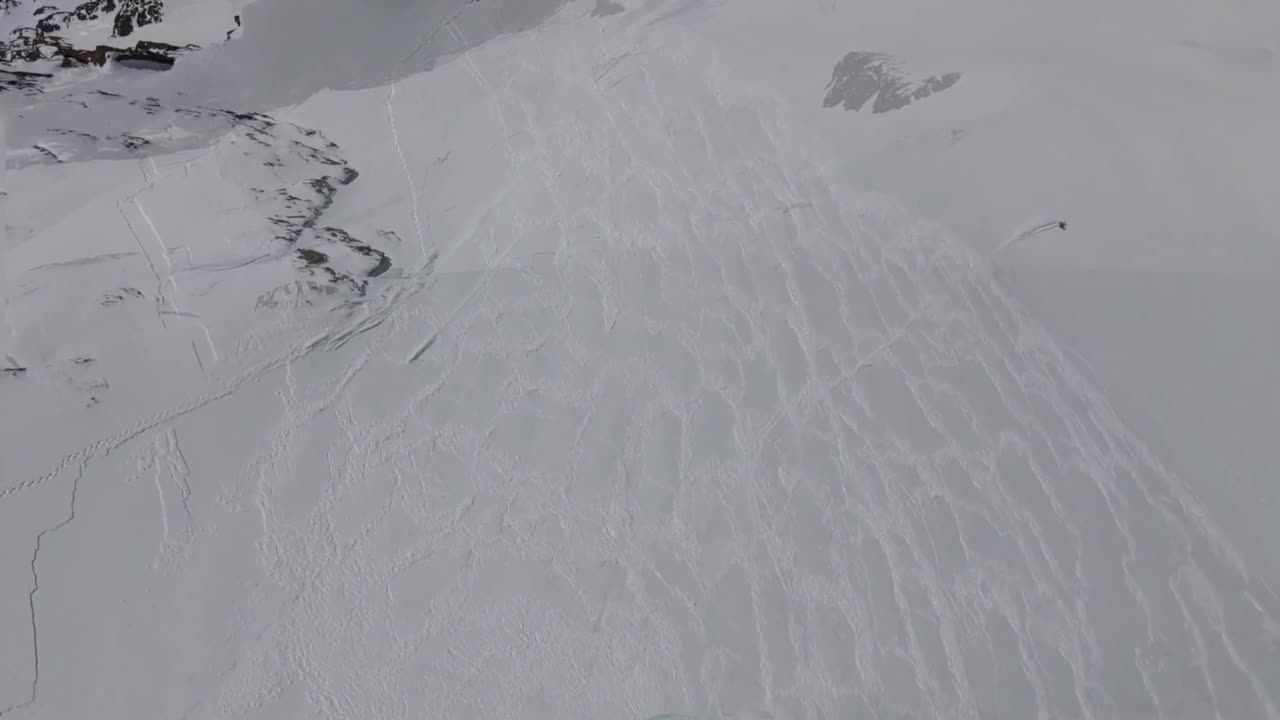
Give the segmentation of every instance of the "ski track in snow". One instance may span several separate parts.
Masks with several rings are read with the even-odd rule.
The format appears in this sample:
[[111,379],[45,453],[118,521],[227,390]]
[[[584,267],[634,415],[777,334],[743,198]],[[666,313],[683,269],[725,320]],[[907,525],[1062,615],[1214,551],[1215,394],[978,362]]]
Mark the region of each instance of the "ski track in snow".
[[[1025,230],[1019,231],[1004,241],[993,251],[993,255],[997,255],[1014,245],[1041,233],[1047,232],[1061,227],[1059,221],[1053,221],[1044,223],[1037,224]],[[1060,228],[1064,230],[1067,228]]]
[[[910,217],[889,198],[851,193],[808,158],[814,151],[773,100],[736,85],[699,48],[677,42],[643,58],[600,47],[596,34],[549,27],[532,54],[521,37],[466,53],[459,63],[358,97],[383,97],[397,167],[360,170],[408,189],[400,212],[416,233],[425,271],[381,284],[344,313],[280,315],[234,352],[213,350],[218,327],[203,327],[217,368],[206,390],[70,452],[44,474],[0,489],[0,504],[69,485],[65,516],[36,535],[30,562],[30,686],[0,702],[4,718],[80,717],[95,699],[65,691],[82,683],[122,689],[103,703],[105,716],[440,717],[1017,717],[1278,717],[1280,601],[1248,569],[1199,506],[972,254],[943,230]],[[428,247],[411,168],[431,151],[402,142],[392,101],[454,73],[475,79],[505,155],[474,217],[438,255]],[[92,623],[90,601],[181,605],[183,582],[214,574],[236,595],[237,616],[168,626],[171,610],[135,627],[138,649],[82,642],[57,628]],[[77,554],[138,514],[153,490],[159,505],[158,558],[139,571],[146,548],[122,548],[108,573],[74,573]],[[163,300],[177,307],[178,288],[167,249],[168,294],[145,242],[134,232]],[[147,654],[148,648],[204,645],[223,660]],[[166,244],[135,194],[130,201],[160,247]],[[617,73],[625,60],[628,74],[602,90],[595,68]],[[249,558],[243,577],[226,573],[227,558]],[[117,483],[131,473],[152,483]]]

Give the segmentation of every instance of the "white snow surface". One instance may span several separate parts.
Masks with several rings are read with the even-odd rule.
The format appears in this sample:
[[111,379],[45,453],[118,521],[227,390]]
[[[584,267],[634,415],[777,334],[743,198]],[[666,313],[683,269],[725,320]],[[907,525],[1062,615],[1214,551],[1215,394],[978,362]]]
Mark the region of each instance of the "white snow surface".
[[[119,67],[56,72],[41,94],[5,94],[0,286],[0,718],[32,718],[1280,718],[1280,542],[1275,429],[1280,428],[1278,184],[1280,10],[1264,2],[1011,3],[641,0],[558,2],[186,2],[145,37],[205,45],[166,73]],[[922,77],[961,73],[955,84],[884,113],[822,107],[833,66],[850,52],[883,53]],[[1018,232],[1063,219],[1069,228],[1030,235],[991,255]]]

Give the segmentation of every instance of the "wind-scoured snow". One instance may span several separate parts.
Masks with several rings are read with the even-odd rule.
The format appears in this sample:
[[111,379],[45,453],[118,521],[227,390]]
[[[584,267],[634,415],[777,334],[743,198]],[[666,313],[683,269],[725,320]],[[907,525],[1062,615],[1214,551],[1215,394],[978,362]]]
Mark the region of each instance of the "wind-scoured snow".
[[[292,0],[262,0],[243,9],[244,33],[178,60],[171,71],[76,70],[7,103],[0,367],[0,717],[361,718],[1278,718],[1280,607],[1259,508],[1273,462],[1248,412],[1237,444],[1200,464],[1169,448],[1194,425],[1190,409],[1221,359],[1203,351],[1182,364],[1148,352],[1149,369],[1126,365],[1126,316],[1104,306],[1118,292],[1100,271],[1035,269],[1066,243],[1098,248],[1105,218],[1124,229],[1140,223],[1086,191],[1049,193],[1044,167],[958,179],[976,154],[1010,164],[1032,121],[1062,109],[1021,83],[1039,73],[999,46],[980,58],[959,20],[912,47],[889,7],[863,15],[886,32],[833,28],[860,15],[831,7],[780,12],[763,3],[591,1],[556,6],[325,4],[350,20],[321,65],[292,56],[235,86],[230,71],[317,31],[285,22]],[[880,49],[926,74],[964,73],[964,80],[887,113],[854,113],[823,106],[833,60]],[[1205,265],[1229,273],[1233,252],[1265,260],[1261,224],[1237,217],[1244,234]],[[1198,332],[1266,294],[1206,294]],[[1239,317],[1211,339],[1268,347],[1268,328]],[[1181,49],[1270,67],[1270,55],[1236,53],[1209,36]],[[1190,261],[1191,238],[1179,235],[1148,266]],[[784,59],[765,70],[742,37],[772,41]],[[1179,338],[1168,318],[1145,335],[1155,348]],[[1235,393],[1268,371],[1260,360],[1233,380]],[[1208,162],[1211,150],[1169,148],[1179,162]],[[1222,466],[1246,471],[1210,498]],[[1156,285],[1136,285],[1125,307],[1138,308]],[[1025,11],[1009,11],[1001,24],[1031,23]],[[1026,34],[999,35],[1028,55]],[[1229,415],[1225,399],[1197,405]]]

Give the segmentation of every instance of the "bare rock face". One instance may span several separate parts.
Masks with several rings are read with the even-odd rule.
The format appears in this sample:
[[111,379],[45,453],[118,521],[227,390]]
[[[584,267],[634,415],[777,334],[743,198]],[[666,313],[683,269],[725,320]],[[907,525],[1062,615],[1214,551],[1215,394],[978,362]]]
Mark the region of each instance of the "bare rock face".
[[33,17],[39,18],[35,26],[41,33],[54,34],[69,27],[78,21],[89,21],[96,20],[116,10],[117,6],[116,0],[87,0],[71,10],[63,10],[53,5],[46,5],[36,9],[33,13]]
[[161,42],[139,41],[131,48],[118,48],[101,44],[92,50],[78,49],[68,46],[59,46],[55,53],[61,57],[63,66],[70,67],[88,65],[102,66],[112,59],[124,65],[144,69],[166,70],[174,64],[177,54],[197,48],[193,45],[177,46]]
[[960,80],[962,73],[949,73],[916,79],[904,71],[900,62],[885,54],[870,52],[850,52],[835,65],[823,105],[827,108],[842,106],[847,110],[860,111],[870,100],[873,115],[896,110],[950,88]]
[[[69,10],[66,5],[43,5],[31,11],[31,23],[13,28],[8,38],[0,39],[0,92],[15,91],[31,94],[39,93],[42,82],[53,76],[33,71],[40,68],[10,68],[4,66],[54,60],[64,67],[103,66],[110,60],[134,69],[166,70],[173,66],[178,56],[198,47],[194,45],[178,45],[155,41],[139,41],[130,46],[100,44],[93,47],[78,47],[66,38],[78,24],[102,20],[111,21],[113,39],[127,37],[142,27],[161,22],[165,11],[164,0],[85,0]],[[0,12],[10,13],[20,6],[13,0],[0,0]]]
[[163,0],[122,0],[119,12],[116,14],[113,24],[113,37],[127,37],[137,28],[160,22],[163,17]]
[[32,15],[38,19],[35,26],[41,33],[52,34],[64,30],[77,21],[93,21],[114,12],[112,37],[125,37],[133,33],[136,28],[159,22],[163,19],[164,7],[164,0],[91,0],[87,0],[70,10],[63,10],[53,5],[47,5],[37,8]]

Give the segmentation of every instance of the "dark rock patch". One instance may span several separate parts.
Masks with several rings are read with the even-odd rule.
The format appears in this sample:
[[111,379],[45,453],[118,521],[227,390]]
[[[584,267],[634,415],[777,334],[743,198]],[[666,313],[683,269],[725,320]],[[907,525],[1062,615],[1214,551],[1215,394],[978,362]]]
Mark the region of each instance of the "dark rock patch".
[[388,271],[392,267],[392,263],[389,257],[384,253],[379,253],[380,258],[376,266],[367,272],[367,277],[379,277]]
[[149,140],[130,134],[126,133],[121,135],[109,138],[118,142],[126,148],[130,150],[136,150],[151,144]]
[[13,91],[22,92],[26,94],[36,94],[41,92],[40,87],[41,83],[51,78],[51,74],[43,73],[16,71],[5,69],[0,69],[0,92]]
[[625,7],[619,3],[612,0],[596,0],[596,6],[591,12],[591,16],[601,18],[615,15],[625,11]]
[[163,19],[164,6],[162,0],[122,0],[119,11],[116,16],[113,23],[113,37],[128,37],[135,29],[159,22]]
[[823,105],[826,109],[842,105],[846,110],[861,111],[868,101],[873,101],[871,110],[874,115],[900,109],[912,103],[948,89],[960,80],[962,73],[950,73],[913,80],[903,70],[900,63],[888,55],[870,52],[850,52],[835,65]]
[[79,131],[56,128],[49,131],[62,136],[90,142],[97,142],[99,138],[89,133]]
[[131,68],[157,70],[169,70],[174,64],[178,54],[199,48],[193,45],[177,46],[161,42],[147,41],[140,41],[130,48],[119,48],[102,44],[92,50],[78,49],[68,46],[59,46],[55,54],[62,58],[62,66],[69,67],[91,65],[104,66],[110,59]]
[[49,149],[39,145],[34,145],[33,148],[56,163],[60,163],[65,162],[55,153]]
[[145,297],[142,292],[134,288],[122,288],[114,292],[106,294],[100,304],[103,306],[111,306],[129,299],[139,299]]
[[297,255],[308,265],[322,265],[328,262],[329,258],[325,253],[311,249],[297,249]]
[[[103,66],[113,60],[125,67],[149,70],[166,70],[172,67],[180,54],[195,49],[194,45],[178,46],[156,41],[140,41],[131,46],[99,45],[93,48],[81,48],[64,38],[64,34],[80,23],[98,20],[112,15],[112,37],[122,38],[130,35],[138,28],[160,22],[164,16],[164,0],[87,0],[69,11],[50,5],[41,6],[32,12],[32,24],[13,28],[8,39],[0,40],[0,66],[21,62],[31,63],[50,60],[60,60],[63,67]],[[41,81],[51,76],[38,73],[18,73],[4,69],[0,74],[0,91],[18,89],[33,92]],[[11,0],[0,0],[0,6],[6,10],[14,6]]]

